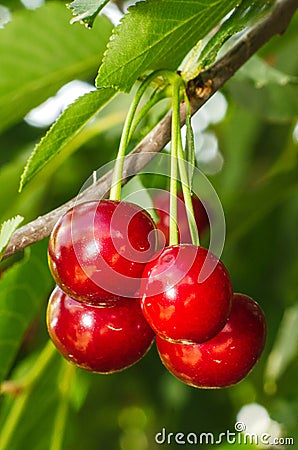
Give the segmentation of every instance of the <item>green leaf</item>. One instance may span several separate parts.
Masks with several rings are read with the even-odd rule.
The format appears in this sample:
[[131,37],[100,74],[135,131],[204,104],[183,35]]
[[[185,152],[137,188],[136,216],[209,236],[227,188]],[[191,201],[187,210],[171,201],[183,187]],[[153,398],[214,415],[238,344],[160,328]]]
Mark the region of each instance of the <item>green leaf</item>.
[[69,22],[69,13],[63,4],[48,1],[44,6],[32,11],[22,9],[15,12],[12,21],[0,31],[0,59],[1,63],[0,80],[0,131],[19,121],[34,107],[38,105],[56,92],[64,84],[76,78],[92,77],[100,64],[112,26],[108,19],[103,16],[98,19],[97,26],[91,31],[84,28],[78,24],[71,26]]
[[290,84],[298,85],[298,77],[293,76],[282,72],[270,66],[263,60],[259,56],[254,56],[249,59],[243,67],[238,71],[237,76],[238,79],[249,80],[253,82],[255,87],[259,89],[271,85],[279,86],[283,87]]
[[91,92],[79,98],[65,110],[53,125],[43,139],[37,145],[28,160],[21,178],[20,186],[20,190],[53,158],[62,152],[64,148],[79,132],[86,123],[99,112],[100,109],[112,98],[115,93],[114,89],[101,89]]
[[22,216],[18,215],[17,216],[6,221],[2,223],[0,230],[0,261],[10,240],[12,235],[16,229],[24,219]]
[[234,7],[240,2],[233,0],[220,0],[215,1],[203,0],[148,0],[137,4],[129,8],[129,13],[125,15],[121,23],[114,31],[98,74],[96,82],[98,87],[113,86],[124,91],[129,91],[138,77],[149,69],[153,70],[162,69],[175,70],[192,47],[209,32]]
[[298,78],[284,73],[268,65],[260,58],[254,56],[238,71],[228,85],[229,90],[239,104],[268,119],[280,122],[290,121],[298,116]]
[[[61,365],[61,357],[58,352],[55,352],[45,371],[34,382],[33,389],[31,389],[24,408],[14,429],[11,438],[5,448],[12,450],[20,450],[24,449],[24,442],[30,442],[30,450],[49,449],[52,433],[52,427],[57,410],[57,406],[59,402],[58,379],[60,373],[59,369]],[[32,353],[21,361],[12,372],[10,379],[18,383],[23,381],[38,361],[43,349],[37,353]],[[2,398],[2,407],[0,411],[0,416],[1,440],[5,439],[4,431],[7,426],[7,421],[11,420],[11,416],[7,417],[16,403],[21,397],[13,398],[7,395]]]
[[49,292],[52,282],[46,263],[46,248],[44,242],[31,248],[31,252],[27,251],[23,260],[15,264],[4,272],[0,281],[0,383],[1,383],[11,367],[25,332],[28,326]]
[[284,313],[274,345],[268,358],[265,373],[265,386],[268,391],[275,390],[276,382],[285,371],[289,364],[296,358],[298,346],[298,304],[286,309]]
[[78,21],[85,23],[88,28],[92,27],[95,19],[99,13],[103,8],[110,0],[74,0],[67,6],[72,10],[74,17],[71,21],[72,24]]
[[234,11],[230,17],[226,20],[224,22],[220,28],[211,38],[203,49],[198,61],[198,65],[200,69],[210,66],[215,60],[218,53],[222,46],[230,37],[239,32],[249,25],[251,25],[260,19],[264,14],[272,5],[273,3],[262,0],[257,0],[253,1],[249,0],[243,0],[239,6]]

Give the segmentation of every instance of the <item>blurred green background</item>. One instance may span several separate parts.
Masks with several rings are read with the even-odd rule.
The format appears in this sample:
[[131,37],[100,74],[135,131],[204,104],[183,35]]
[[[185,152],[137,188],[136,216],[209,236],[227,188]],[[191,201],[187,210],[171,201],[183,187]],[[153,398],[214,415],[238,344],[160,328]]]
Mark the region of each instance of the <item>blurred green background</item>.
[[[226,242],[222,258],[231,275],[235,291],[246,293],[259,302],[265,313],[268,326],[268,339],[262,358],[251,374],[236,386],[221,390],[201,390],[189,387],[177,380],[162,366],[154,346],[144,359],[126,371],[108,376],[90,374],[78,369],[71,373],[57,353],[34,385],[9,445],[9,450],[46,450],[54,431],[59,433],[57,414],[61,414],[60,423],[65,430],[62,448],[72,450],[95,450],[104,449],[143,450],[163,447],[155,442],[155,435],[164,428],[170,433],[213,432],[215,437],[227,430],[233,431],[236,422],[245,416],[247,423],[259,422],[262,431],[293,438],[296,443],[287,448],[298,448],[298,246],[297,242],[298,194],[297,158],[298,140],[298,52],[298,18],[297,13],[285,34],[274,38],[259,52],[259,59],[253,58],[222,90],[211,106],[196,116],[198,143],[204,143],[205,158],[198,153],[198,163],[216,190],[224,209],[227,226]],[[0,147],[0,208],[2,221],[20,213],[27,222],[72,198],[92,172],[115,157],[119,142],[122,124],[130,99],[130,95],[120,95],[104,109],[96,119],[100,124],[97,130],[50,165],[19,194],[18,189],[20,176],[28,157],[49,126],[34,126],[22,119],[30,110],[57,93],[61,87],[75,79],[94,85],[102,39],[102,29],[109,24],[98,23],[91,32],[77,24],[71,28],[69,24],[69,14],[63,2],[49,3],[38,10],[39,18],[38,40],[28,26],[35,12],[16,7],[12,22],[0,30],[0,104],[1,108]],[[47,267],[46,240],[32,246],[30,252],[25,252],[26,263],[12,267],[13,262],[22,258],[23,254],[2,262],[3,275],[0,281],[0,304],[7,301],[7,292],[12,292],[16,305],[23,304],[24,310],[19,317],[11,316],[8,327],[14,328],[18,320],[22,322],[9,374],[4,377],[20,381],[36,363],[47,340],[45,317],[46,301],[54,284]],[[12,395],[0,395],[0,434],[15,400]],[[135,139],[142,136],[159,115],[159,110],[149,115]],[[278,71],[275,75],[262,69],[262,60]],[[242,409],[253,402],[262,405],[265,409]],[[66,397],[69,411],[64,415],[61,405]],[[236,442],[232,448],[256,448]],[[231,447],[224,442],[217,448],[224,449]],[[202,443],[202,448],[214,448],[212,444]],[[68,376],[72,378],[71,388],[67,390]],[[171,448],[181,448],[179,444],[172,442]],[[290,82],[283,82],[285,74]]]

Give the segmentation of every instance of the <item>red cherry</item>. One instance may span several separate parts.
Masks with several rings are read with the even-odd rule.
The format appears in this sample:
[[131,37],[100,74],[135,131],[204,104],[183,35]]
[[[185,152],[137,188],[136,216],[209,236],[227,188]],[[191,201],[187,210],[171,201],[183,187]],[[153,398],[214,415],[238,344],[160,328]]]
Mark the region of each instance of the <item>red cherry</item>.
[[226,322],[230,311],[232,298],[232,287],[229,275],[223,263],[214,255],[204,248],[188,244],[182,244],[164,248],[157,257],[145,266],[140,290],[141,304],[144,315],[150,325],[156,333],[168,339],[179,341],[203,342],[212,337],[222,329]]
[[227,387],[238,382],[248,375],[259,359],[265,345],[266,333],[266,324],[263,312],[257,303],[248,296],[241,294],[234,294],[233,303],[230,316],[224,328],[214,337],[208,341],[201,344],[189,344],[173,343],[157,337],[157,348],[161,359],[166,368],[174,375],[186,384],[196,387],[205,388],[218,388]]
[[127,368],[141,359],[149,349],[154,339],[154,334],[144,318],[142,314],[138,299],[122,298],[108,306],[95,306],[73,300],[57,286],[52,293],[49,302],[47,312],[47,324],[50,337],[59,351],[66,359],[87,370],[102,373],[110,373]]
[[51,235],[48,249],[50,269],[57,284],[71,297],[78,300],[97,303],[110,301],[119,296],[132,297],[139,288],[140,280],[145,263],[152,257],[156,249],[155,225],[149,214],[138,206],[127,202],[121,202],[106,200],[81,203],[70,209],[56,224]]
[[[169,229],[170,217],[169,213],[170,209],[170,192],[166,191],[160,191],[153,199],[154,208],[159,218],[156,224],[158,230],[159,230],[163,233],[165,241],[165,246],[169,246]],[[189,229],[183,193],[179,192],[177,196],[178,197],[177,204],[177,222],[179,230],[179,243],[192,243],[191,235]],[[192,197],[192,203],[194,211],[194,215],[199,234],[202,234],[209,224],[209,220],[204,206],[197,196],[193,194]]]

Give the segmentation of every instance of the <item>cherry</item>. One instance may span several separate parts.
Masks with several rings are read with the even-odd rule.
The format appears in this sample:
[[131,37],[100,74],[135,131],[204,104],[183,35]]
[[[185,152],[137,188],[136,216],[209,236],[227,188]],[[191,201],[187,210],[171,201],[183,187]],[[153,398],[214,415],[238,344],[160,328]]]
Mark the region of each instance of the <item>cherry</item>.
[[53,230],[49,241],[48,252],[50,269],[57,284],[71,297],[78,300],[98,303],[114,300],[117,296],[133,297],[138,289],[144,265],[152,256],[156,249],[155,225],[149,214],[138,206],[131,203],[107,200],[83,202],[72,208],[58,221]]
[[[170,208],[170,192],[166,191],[160,191],[153,199],[153,204],[156,212],[159,217],[159,219],[156,224],[158,230],[163,233],[165,241],[165,246],[169,245],[169,226],[170,218],[169,214]],[[184,243],[192,243],[191,235],[189,229],[183,193],[179,192],[177,196],[178,197],[177,206],[177,221],[179,232],[179,242]],[[194,215],[199,234],[202,234],[209,224],[209,220],[204,206],[197,196],[193,194],[192,197],[192,203],[194,211]]]
[[154,334],[144,318],[142,314],[138,299],[120,298],[110,306],[96,306],[76,301],[63,292],[60,288],[56,287],[52,293],[49,302],[47,312],[47,324],[50,337],[59,351],[66,359],[87,370],[100,373],[110,373],[124,369],[140,360],[150,348],[154,338]]
[[234,294],[230,316],[224,328],[214,337],[206,342],[199,344],[189,344],[173,343],[157,337],[157,348],[161,359],[166,368],[174,375],[188,385],[203,388],[218,388],[227,387],[238,382],[248,375],[259,359],[265,345],[266,333],[266,323],[262,310],[254,300],[244,294]]
[[232,287],[229,275],[223,263],[214,255],[204,248],[188,244],[182,244],[164,248],[155,259],[146,264],[140,290],[141,304],[144,315],[150,325],[156,333],[168,339],[179,341],[203,342],[211,338],[221,330],[226,322],[230,311],[232,298]]

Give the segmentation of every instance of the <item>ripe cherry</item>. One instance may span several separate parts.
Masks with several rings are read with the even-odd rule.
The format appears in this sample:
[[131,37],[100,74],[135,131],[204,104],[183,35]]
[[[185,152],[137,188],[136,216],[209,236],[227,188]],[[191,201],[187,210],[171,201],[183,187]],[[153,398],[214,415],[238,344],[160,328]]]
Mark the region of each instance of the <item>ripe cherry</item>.
[[220,331],[226,323],[231,308],[232,294],[232,287],[229,275],[223,263],[214,255],[204,248],[188,244],[182,244],[164,248],[155,259],[149,262],[145,267],[141,284],[140,293],[142,310],[148,322],[156,333],[168,339],[175,341],[183,341],[202,342],[208,340]]
[[[160,219],[156,223],[157,228],[164,236],[165,246],[169,246],[169,229],[170,217],[169,213],[170,209],[170,193],[167,191],[160,191],[153,199],[153,204],[156,212]],[[177,209],[177,223],[179,231],[179,243],[192,243],[191,235],[189,229],[184,198],[182,192],[178,192]],[[193,194],[192,197],[192,202],[195,220],[199,233],[202,234],[209,224],[209,220],[204,206],[197,196]]]
[[153,255],[156,249],[155,225],[149,214],[138,206],[131,203],[107,200],[84,202],[70,209],[56,224],[51,235],[48,248],[49,264],[53,276],[57,284],[71,297],[78,300],[92,302],[98,304],[110,301],[119,296],[133,297],[138,289],[142,272],[145,264]]
[[95,306],[73,300],[57,286],[52,293],[49,302],[47,312],[47,324],[50,337],[59,351],[66,359],[87,370],[102,373],[110,373],[127,368],[141,359],[149,349],[154,339],[154,334],[142,314],[138,299],[122,298],[108,306]]
[[174,375],[186,384],[201,388],[218,388],[227,387],[238,382],[248,375],[259,359],[265,345],[266,333],[266,323],[262,310],[254,300],[244,294],[234,294],[230,316],[224,328],[214,337],[206,342],[199,344],[189,344],[173,343],[157,337],[157,348],[161,359],[166,368]]

